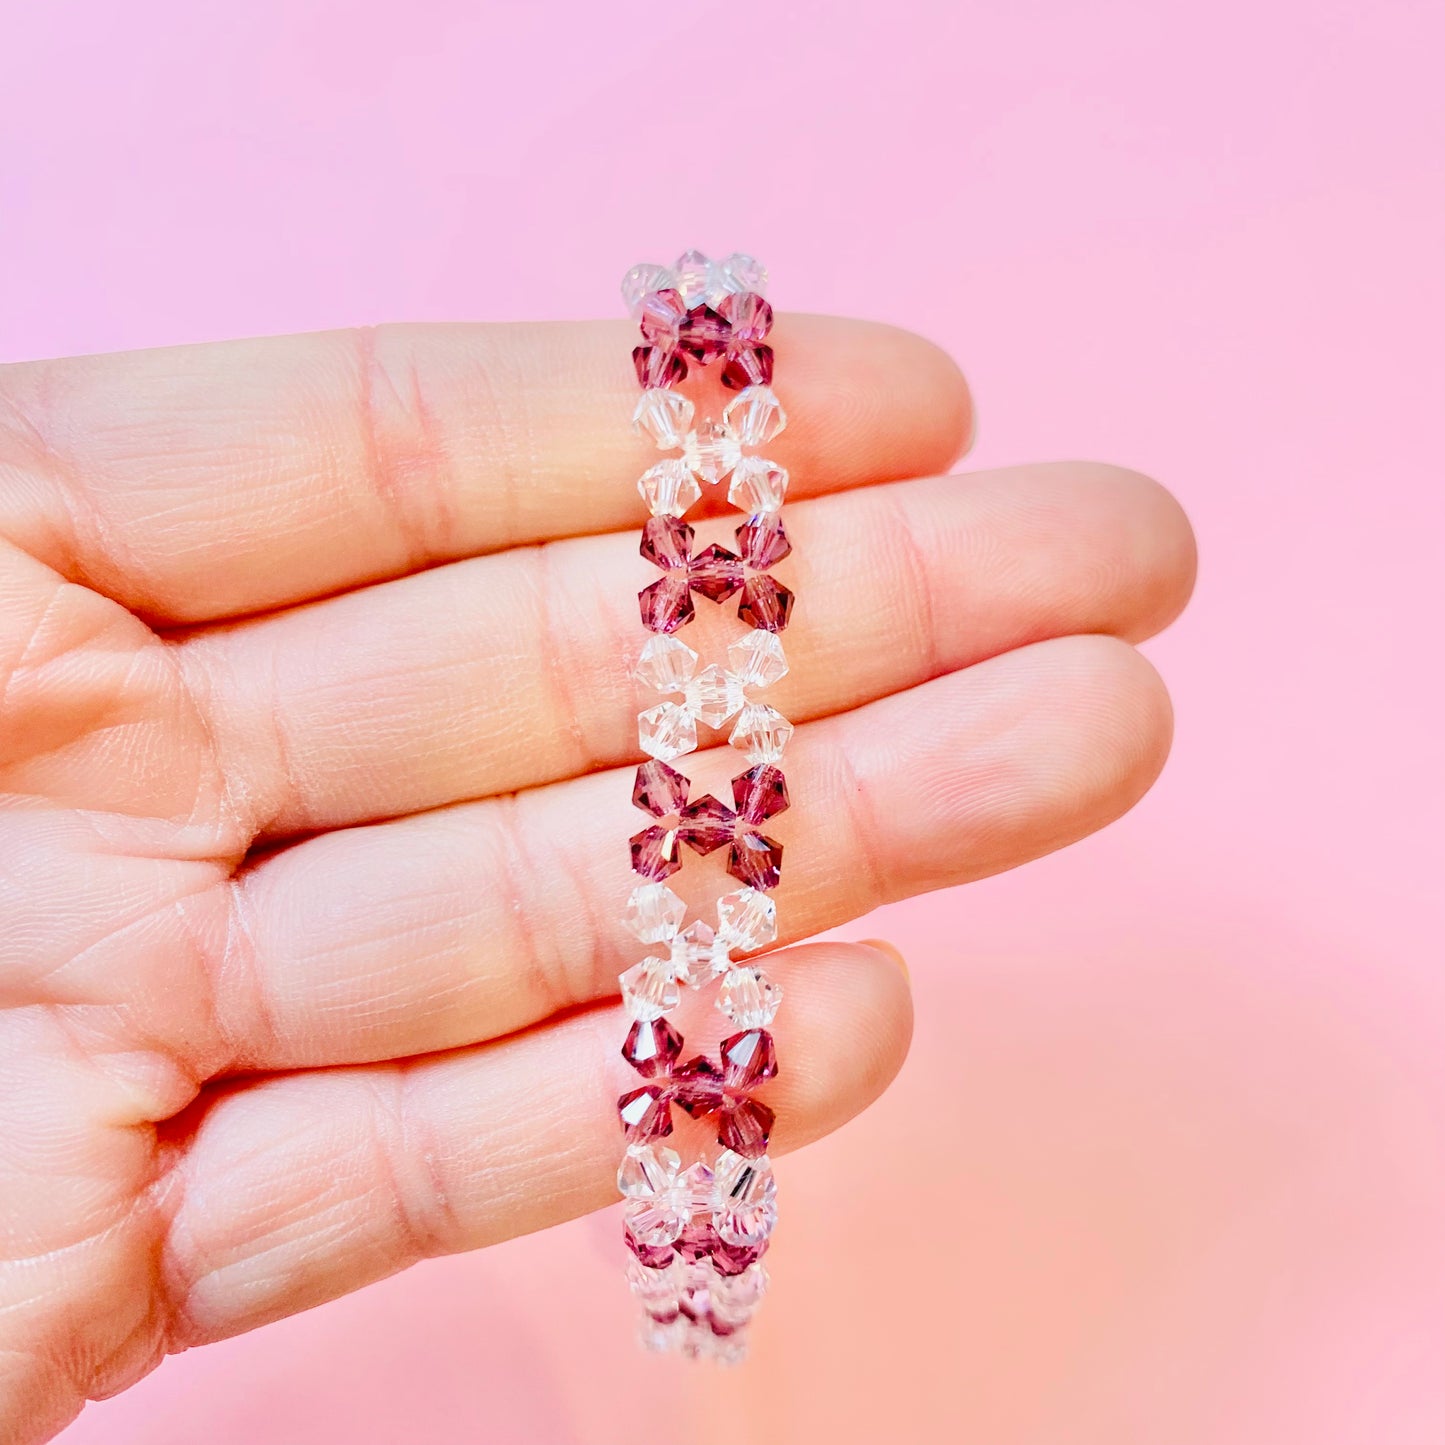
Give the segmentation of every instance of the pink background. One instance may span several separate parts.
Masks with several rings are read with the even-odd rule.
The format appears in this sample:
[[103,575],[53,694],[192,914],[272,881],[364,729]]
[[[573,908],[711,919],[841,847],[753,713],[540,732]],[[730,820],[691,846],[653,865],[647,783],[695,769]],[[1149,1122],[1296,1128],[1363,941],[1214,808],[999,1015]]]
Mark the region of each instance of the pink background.
[[[784,305],[883,316],[945,341],[969,370],[982,409],[977,464],[1089,454],[1149,469],[1181,495],[1199,530],[1204,568],[1192,612],[1149,650],[1172,684],[1180,719],[1175,757],[1154,795],[1107,834],[1009,877],[913,902],[849,932],[891,935],[911,952],[920,1013],[916,1049],[895,1090],[851,1128],[781,1167],[788,1214],[756,1360],[740,1373],[688,1372],[633,1355],[608,1224],[591,1220],[484,1254],[436,1263],[264,1332],[174,1360],[129,1395],[87,1411],[64,1445],[460,1445],[965,1440],[997,1445],[1438,1445],[1445,1434],[1445,983],[1442,979],[1441,423],[1445,390],[1445,9],[1437,0],[937,3],[378,0],[60,2],[8,7],[0,104],[0,358],[115,348],[389,319],[608,314],[623,266],[691,244],[763,253]],[[550,1285],[572,1280],[563,1316],[545,1307]]]

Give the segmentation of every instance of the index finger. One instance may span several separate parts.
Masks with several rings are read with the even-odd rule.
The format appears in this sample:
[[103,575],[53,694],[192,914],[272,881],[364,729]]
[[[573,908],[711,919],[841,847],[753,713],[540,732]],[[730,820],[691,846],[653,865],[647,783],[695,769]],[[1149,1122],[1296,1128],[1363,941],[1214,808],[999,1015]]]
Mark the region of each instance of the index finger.
[[[470,325],[404,325],[0,367],[0,532],[60,572],[164,626],[206,622],[275,608],[470,555],[557,537],[634,526],[646,512],[632,482],[661,455],[628,425],[638,391],[629,358],[636,330],[629,322]],[[778,319],[778,392],[790,423],[767,451],[793,474],[789,495],[800,496],[944,470],[955,460],[972,427],[967,389],[955,364],[934,345],[903,330],[867,322],[797,315]]]

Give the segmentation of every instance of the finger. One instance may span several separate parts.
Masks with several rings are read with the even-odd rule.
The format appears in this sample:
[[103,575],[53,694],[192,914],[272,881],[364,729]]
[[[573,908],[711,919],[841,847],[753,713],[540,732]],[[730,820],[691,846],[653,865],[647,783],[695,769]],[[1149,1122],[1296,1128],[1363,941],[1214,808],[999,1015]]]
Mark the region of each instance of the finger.
[[[637,756],[636,714],[659,700],[631,680],[631,665],[644,639],[634,594],[657,573],[638,557],[636,536],[619,534],[461,563],[260,621],[193,637],[176,653],[257,832],[272,836],[355,823],[549,781]],[[845,709],[1022,644],[1077,632],[1103,632],[1135,640],[1162,626],[1184,604],[1193,576],[1193,544],[1187,521],[1168,493],[1139,474],[1091,464],[1058,464],[870,488],[793,507],[788,524],[796,549],[775,571],[798,594],[793,622],[783,637],[792,670],[767,698],[794,722]],[[698,620],[684,631],[695,648],[719,657],[731,616],[703,601]]]
[[[195,918],[190,933],[227,941],[214,963],[217,1026],[233,1048],[231,1068],[251,1071],[361,1061],[426,1052],[500,1035],[616,991],[618,973],[646,952],[621,926],[621,908],[634,884],[623,840],[652,820],[630,806],[631,771],[603,773],[519,795],[317,837],[258,863],[230,891],[230,921]],[[902,897],[979,878],[1061,847],[1117,817],[1142,795],[1162,765],[1171,732],[1168,701],[1153,669],[1127,645],[1102,637],[1075,637],[1019,650],[796,732],[786,762],[791,805],[766,830],[785,845],[781,884],[774,894],[783,941],[807,937]],[[722,869],[727,850],[701,860],[692,856],[668,883],[705,918],[717,894],[734,885]],[[743,764],[717,756],[700,758],[695,791],[730,797],[725,779]],[[203,905],[214,912],[224,901],[212,893]]]
[[[0,368],[0,531],[69,578],[109,595],[152,620],[173,625],[260,611],[456,558],[550,538],[629,526],[644,514],[633,481],[658,456],[628,425],[638,389],[628,357],[636,329],[625,322],[562,325],[403,326],[122,354]],[[795,496],[947,468],[971,429],[968,393],[956,366],[934,345],[893,327],[823,317],[790,316],[777,323],[778,393],[790,415],[774,458],[791,470]]]
[[[619,1007],[587,1010],[557,1025],[452,1055],[393,1064],[285,1076],[215,1097],[201,1115],[166,1185],[177,1204],[166,1254],[165,1274],[181,1346],[219,1338],[322,1302],[429,1256],[475,1248],[560,1222],[611,1201],[622,1144],[614,1101],[637,1080],[617,1051],[628,1024]],[[869,945],[831,943],[799,948],[775,960],[788,999],[774,1027],[782,1068],[765,1095],[778,1117],[770,1153],[784,1153],[836,1128],[876,1098],[903,1062],[912,1023],[907,984],[892,958]],[[696,1048],[709,1036],[699,1030],[689,1037]]]

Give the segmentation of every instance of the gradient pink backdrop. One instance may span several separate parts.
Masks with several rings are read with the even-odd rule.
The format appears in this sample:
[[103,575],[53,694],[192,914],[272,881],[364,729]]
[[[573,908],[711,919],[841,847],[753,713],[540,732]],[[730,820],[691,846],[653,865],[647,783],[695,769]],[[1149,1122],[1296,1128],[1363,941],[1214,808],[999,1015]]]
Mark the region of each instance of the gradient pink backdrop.
[[[1008,1445],[1438,1445],[1445,1436],[1445,951],[1442,947],[1442,415],[1445,411],[1445,8],[1438,0],[932,3],[367,0],[55,0],[8,8],[0,105],[0,356],[6,359],[394,319],[609,314],[622,267],[691,244],[765,254],[785,305],[868,314],[914,326],[955,349],[980,398],[979,465],[1066,454],[1108,457],[1154,472],[1182,496],[1202,539],[1202,583],[1187,619],[1148,649],[1171,682],[1180,718],[1174,759],[1153,796],[1103,836],[1009,877],[898,907],[850,932],[888,934],[910,950],[920,1011],[916,1049],[897,1087],[859,1122],[781,1168],[789,1213],[755,1361],[740,1373],[687,1372],[633,1355],[609,1218],[420,1269],[306,1316],[171,1362],[131,1394],[87,1411],[64,1445],[608,1445],[641,1438],[733,1445],[943,1440]],[[549,1313],[547,1284],[568,1280],[568,1312]]]

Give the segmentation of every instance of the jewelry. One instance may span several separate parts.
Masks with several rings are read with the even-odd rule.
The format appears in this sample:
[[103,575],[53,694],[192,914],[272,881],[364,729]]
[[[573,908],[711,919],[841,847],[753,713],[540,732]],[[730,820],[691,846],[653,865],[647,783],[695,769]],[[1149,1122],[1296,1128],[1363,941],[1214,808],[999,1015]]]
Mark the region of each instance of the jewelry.
[[[629,841],[636,882],[625,905],[624,923],[653,952],[620,976],[624,1005],[633,1022],[621,1052],[645,1081],[618,1099],[626,1146],[619,1172],[632,1291],[642,1305],[644,1345],[734,1363],[746,1353],[746,1327],[768,1284],[762,1260],[776,1219],[775,1183],[767,1151],[775,1114],[754,1092],[779,1072],[770,1026],[783,994],[756,963],[740,958],[776,940],[776,909],[768,893],[779,881],[783,846],[763,831],[790,801],[779,762],[794,728],[756,695],[788,671],[780,637],[791,616],[794,594],[769,574],[792,550],[779,513],[789,480],[786,470],[754,452],[782,432],[787,418],[773,391],[772,310],[763,296],[767,273],[755,259],[737,253],[718,263],[690,250],[671,266],[635,265],[622,280],[623,295],[642,332],[632,359],[643,391],[633,415],[634,430],[676,455],[647,468],[637,484],[650,512],[639,550],[663,574],[639,593],[641,621],[651,634],[635,659],[634,677],[665,698],[639,715],[639,743],[649,758],[636,771],[632,800],[652,820]],[[692,780],[671,765],[698,747],[698,726],[720,731],[732,723],[727,739],[749,765],[731,778],[731,806],[711,794],[693,795]],[[713,1058],[699,1052],[683,1063],[684,1038],[669,1018],[688,992],[716,984],[715,1003],[732,1028]],[[667,882],[682,867],[685,849],[696,855],[722,854],[733,881],[702,917],[687,924],[688,906]],[[726,662],[707,662],[675,634],[696,618],[696,596],[716,605],[737,598],[736,615],[748,627],[725,647]],[[714,543],[699,547],[684,514],[709,490],[725,485],[727,501],[745,515],[733,532],[736,550]],[[710,1126],[718,1146],[687,1165],[670,1145],[675,1109]]]

